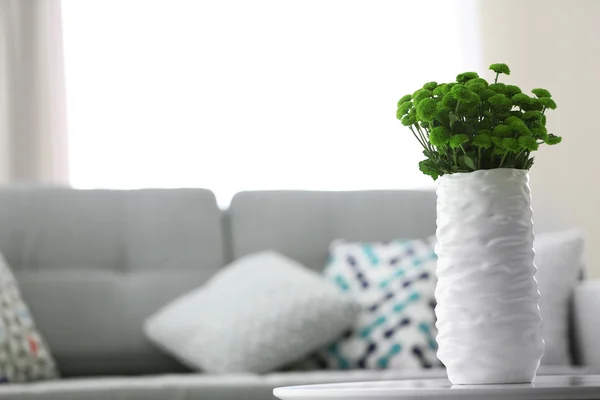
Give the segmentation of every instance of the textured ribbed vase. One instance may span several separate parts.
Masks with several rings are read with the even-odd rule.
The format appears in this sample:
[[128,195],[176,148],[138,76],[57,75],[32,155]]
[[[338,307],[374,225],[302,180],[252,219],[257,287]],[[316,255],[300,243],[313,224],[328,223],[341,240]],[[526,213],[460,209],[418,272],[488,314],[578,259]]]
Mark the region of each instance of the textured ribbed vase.
[[535,276],[531,199],[527,171],[512,169],[495,169],[445,175],[440,178],[437,194],[437,242],[435,250],[438,256],[436,298],[438,357],[446,367],[449,380],[455,384],[529,383],[534,379],[544,348],[542,336],[542,322],[538,305],[539,293]]

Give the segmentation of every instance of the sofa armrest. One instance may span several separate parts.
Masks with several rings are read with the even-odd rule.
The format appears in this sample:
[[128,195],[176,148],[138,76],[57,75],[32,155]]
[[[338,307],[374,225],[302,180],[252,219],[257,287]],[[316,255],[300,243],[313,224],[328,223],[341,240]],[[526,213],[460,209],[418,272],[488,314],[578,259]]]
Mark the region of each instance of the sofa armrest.
[[591,281],[584,281],[576,288],[573,301],[574,316],[573,320],[574,324],[574,335],[578,356],[577,358],[582,365],[589,366],[600,366],[600,281],[589,280]]

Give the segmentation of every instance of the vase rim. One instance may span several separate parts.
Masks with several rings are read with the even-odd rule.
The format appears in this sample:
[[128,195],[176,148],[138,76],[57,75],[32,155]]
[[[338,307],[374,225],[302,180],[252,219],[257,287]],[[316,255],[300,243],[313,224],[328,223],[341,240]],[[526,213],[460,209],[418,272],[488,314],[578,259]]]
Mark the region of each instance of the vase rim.
[[491,169],[484,169],[467,172],[460,172],[445,174],[439,179],[459,179],[462,177],[482,175],[493,175],[516,176],[527,176],[529,171],[524,169],[508,168],[495,168]]

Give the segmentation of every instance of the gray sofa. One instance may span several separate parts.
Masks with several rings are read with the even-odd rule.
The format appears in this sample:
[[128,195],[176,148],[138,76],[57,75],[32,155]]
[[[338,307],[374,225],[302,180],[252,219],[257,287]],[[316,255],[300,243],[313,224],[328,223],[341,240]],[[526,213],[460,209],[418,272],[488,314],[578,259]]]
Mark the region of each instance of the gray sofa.
[[[273,387],[309,383],[444,376],[444,371],[346,371],[281,372],[264,375],[243,374],[222,376],[191,372],[152,346],[142,335],[143,320],[170,300],[204,283],[213,273],[233,259],[265,249],[274,249],[316,270],[324,268],[329,242],[339,238],[354,240],[382,240],[425,237],[435,232],[435,193],[423,191],[308,192],[299,191],[245,192],[236,195],[227,211],[220,211],[211,191],[199,189],[141,190],[136,191],[82,190],[45,187],[10,187],[0,189],[0,251],[13,269],[40,330],[47,340],[64,379],[37,383],[0,385],[0,399],[271,399]],[[578,326],[573,344],[582,350],[584,367],[561,366],[541,369],[542,374],[595,371],[600,359],[595,341],[599,334],[595,323],[600,307],[595,283],[592,289],[585,285],[577,295],[574,317]]]

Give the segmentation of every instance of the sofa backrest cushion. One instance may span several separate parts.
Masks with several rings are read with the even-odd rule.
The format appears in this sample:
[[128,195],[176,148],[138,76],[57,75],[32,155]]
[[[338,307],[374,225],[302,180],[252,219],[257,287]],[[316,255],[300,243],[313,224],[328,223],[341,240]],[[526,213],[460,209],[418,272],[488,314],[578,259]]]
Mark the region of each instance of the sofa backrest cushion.
[[108,190],[76,190],[61,188],[8,187],[0,190],[0,250],[13,270],[40,330],[46,339],[63,375],[85,375],[174,372],[183,369],[177,363],[153,348],[143,336],[142,329],[144,319],[170,300],[202,284],[224,263],[220,212],[211,191],[198,189],[114,191]]
[[232,200],[229,212],[232,258],[238,258],[258,251],[275,250],[317,271],[321,271],[326,263],[329,244],[336,239],[345,239],[351,241],[383,241],[397,239],[424,238],[435,233],[436,223],[436,199],[434,191],[367,191],[345,192],[283,191],[239,192]]

